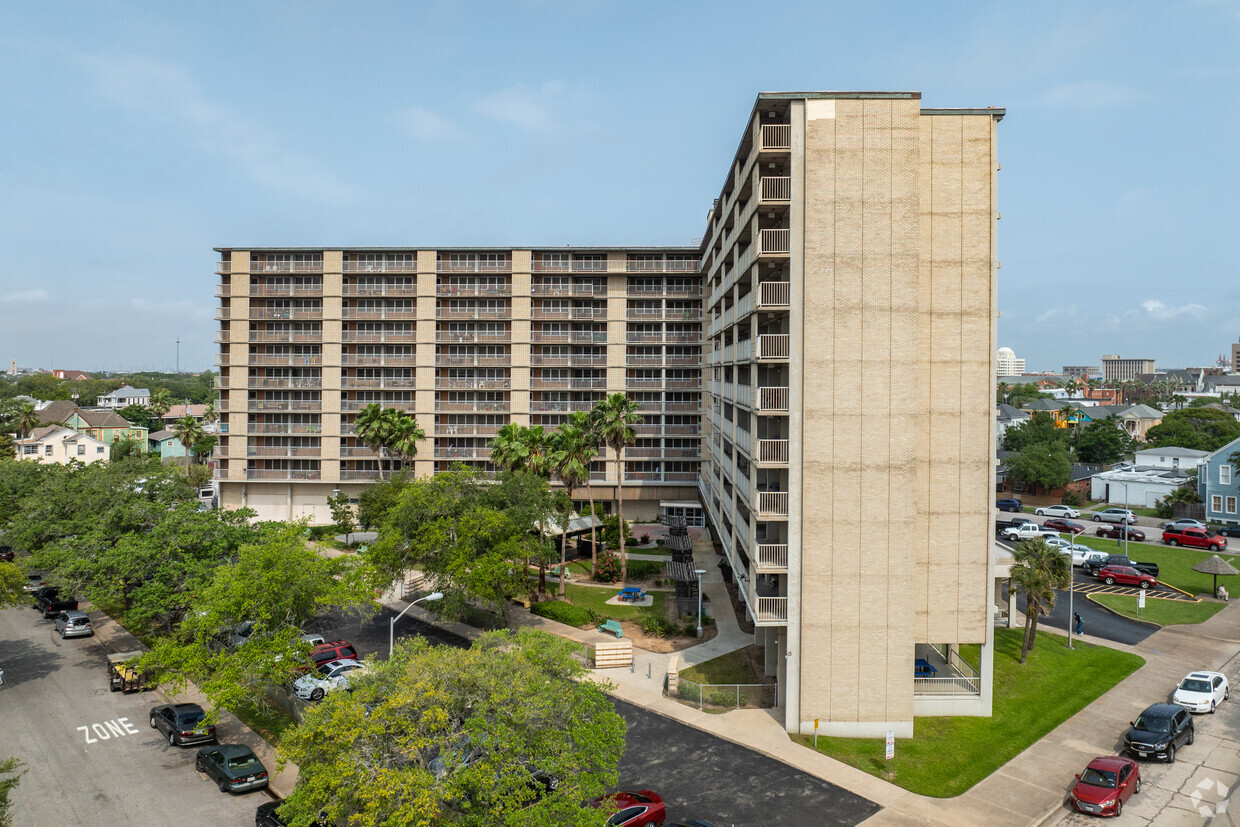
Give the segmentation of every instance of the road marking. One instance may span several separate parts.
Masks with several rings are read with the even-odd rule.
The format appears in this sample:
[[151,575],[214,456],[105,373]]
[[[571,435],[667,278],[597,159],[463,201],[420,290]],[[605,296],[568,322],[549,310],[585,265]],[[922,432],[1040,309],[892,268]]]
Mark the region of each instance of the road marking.
[[[83,733],[87,744],[97,743],[101,741],[109,740],[114,736],[118,738],[128,735],[136,735],[141,731],[131,723],[127,717],[123,717],[83,726],[78,726],[77,729]],[[91,737],[92,730],[96,737]]]

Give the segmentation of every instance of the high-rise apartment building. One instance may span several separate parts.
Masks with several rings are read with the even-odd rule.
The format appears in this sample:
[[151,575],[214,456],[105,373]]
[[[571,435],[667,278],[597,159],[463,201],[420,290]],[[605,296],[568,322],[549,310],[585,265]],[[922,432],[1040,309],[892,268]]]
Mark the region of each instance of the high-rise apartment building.
[[[990,714],[994,587],[991,526],[995,483],[996,131],[1003,109],[922,109],[918,93],[793,93],[759,94],[710,217],[701,252],[706,296],[708,386],[702,496],[765,648],[767,671],[778,676],[778,698],[787,730],[853,736],[912,735],[915,714]],[[970,664],[958,657],[961,644],[980,644],[980,662]]]
[[1084,379],[1097,379],[1102,377],[1102,368],[1099,366],[1069,366],[1065,365],[1062,369],[1062,375],[1065,380]]
[[1026,367],[1026,359],[1017,357],[1012,349],[1003,346],[997,350],[996,373],[997,378],[1025,375]]
[[[679,508],[696,497],[701,438],[701,285],[697,250],[685,248],[597,249],[219,249],[219,409],[223,427],[216,454],[222,506],[255,508],[261,518],[331,520],[326,498],[338,489],[354,495],[380,475],[376,453],[358,441],[352,425],[360,409],[375,402],[412,413],[428,435],[413,464],[415,474],[429,474],[459,462],[488,469],[490,439],[508,422],[553,428],[609,393],[624,392],[637,401],[644,418],[635,444],[626,450],[623,489],[637,519],[655,519],[663,502]],[[614,497],[615,459],[604,449],[594,463],[592,480],[596,501]]]
[[[506,421],[554,426],[608,392],[628,392],[647,416],[619,481],[605,452],[594,465],[596,499],[605,500],[620,483],[629,517],[649,518],[698,498],[739,586],[789,731],[856,736],[912,735],[914,715],[990,714],[995,581],[992,542],[996,352],[995,134],[1003,109],[921,109],[920,93],[761,93],[753,107],[699,249],[220,249],[220,408],[227,430],[218,449],[222,505],[247,505],[274,519],[305,514],[327,520],[326,496],[336,489],[354,492],[378,475],[373,452],[356,442],[352,422],[359,408],[374,401],[412,411],[429,434],[413,470],[428,474],[458,460],[486,467],[488,442]],[[979,644],[980,658],[960,656],[965,644]]]
[[1102,380],[1108,382],[1121,382],[1135,380],[1138,376],[1155,373],[1155,360],[1139,358],[1122,358],[1117,355],[1105,355],[1101,357]]

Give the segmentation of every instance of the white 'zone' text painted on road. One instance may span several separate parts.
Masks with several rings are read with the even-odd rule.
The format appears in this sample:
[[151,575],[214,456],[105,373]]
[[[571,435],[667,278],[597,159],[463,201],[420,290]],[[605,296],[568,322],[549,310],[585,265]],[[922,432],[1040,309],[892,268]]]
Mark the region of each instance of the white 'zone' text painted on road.
[[[83,733],[87,744],[109,740],[114,736],[119,738],[131,734],[139,734],[139,729],[132,724],[127,717],[123,717],[98,723],[94,723],[88,726],[80,726],[76,728]],[[96,737],[92,737],[92,730]]]

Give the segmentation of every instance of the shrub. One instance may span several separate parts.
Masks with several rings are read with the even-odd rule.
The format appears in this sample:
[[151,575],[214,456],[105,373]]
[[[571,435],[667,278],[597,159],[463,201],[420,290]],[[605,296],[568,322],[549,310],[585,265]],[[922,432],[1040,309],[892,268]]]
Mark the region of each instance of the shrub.
[[673,636],[680,632],[679,627],[665,617],[651,610],[640,612],[639,623],[644,633],[665,638]]
[[1064,493],[1061,499],[1063,504],[1071,506],[1079,506],[1082,504],[1083,498],[1077,489],[1069,488]]
[[598,582],[603,583],[612,583],[617,582],[620,578],[620,561],[617,556],[609,552],[600,554],[596,562],[594,579]]
[[578,627],[596,622],[598,618],[597,613],[590,609],[582,607],[563,601],[552,600],[536,603],[531,608],[531,613],[559,622]]
[[696,637],[697,631],[696,624],[692,622],[688,622],[684,627],[684,634],[689,637]]
[[318,541],[332,538],[338,533],[335,525],[326,525],[324,526],[314,526],[309,528],[309,535],[310,539]]
[[644,560],[631,560],[627,562],[627,575],[636,579],[646,579],[662,572],[664,568],[663,562]]
[[648,545],[651,541],[651,535],[648,533],[643,533],[640,538],[641,545]]

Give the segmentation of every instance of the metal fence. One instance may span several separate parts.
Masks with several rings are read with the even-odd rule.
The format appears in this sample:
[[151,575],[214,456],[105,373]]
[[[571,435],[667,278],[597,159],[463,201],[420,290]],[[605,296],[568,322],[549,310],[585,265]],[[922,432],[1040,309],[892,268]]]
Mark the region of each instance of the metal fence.
[[776,684],[700,684],[679,677],[677,689],[671,697],[701,710],[709,710],[751,708],[774,708],[776,704]]

